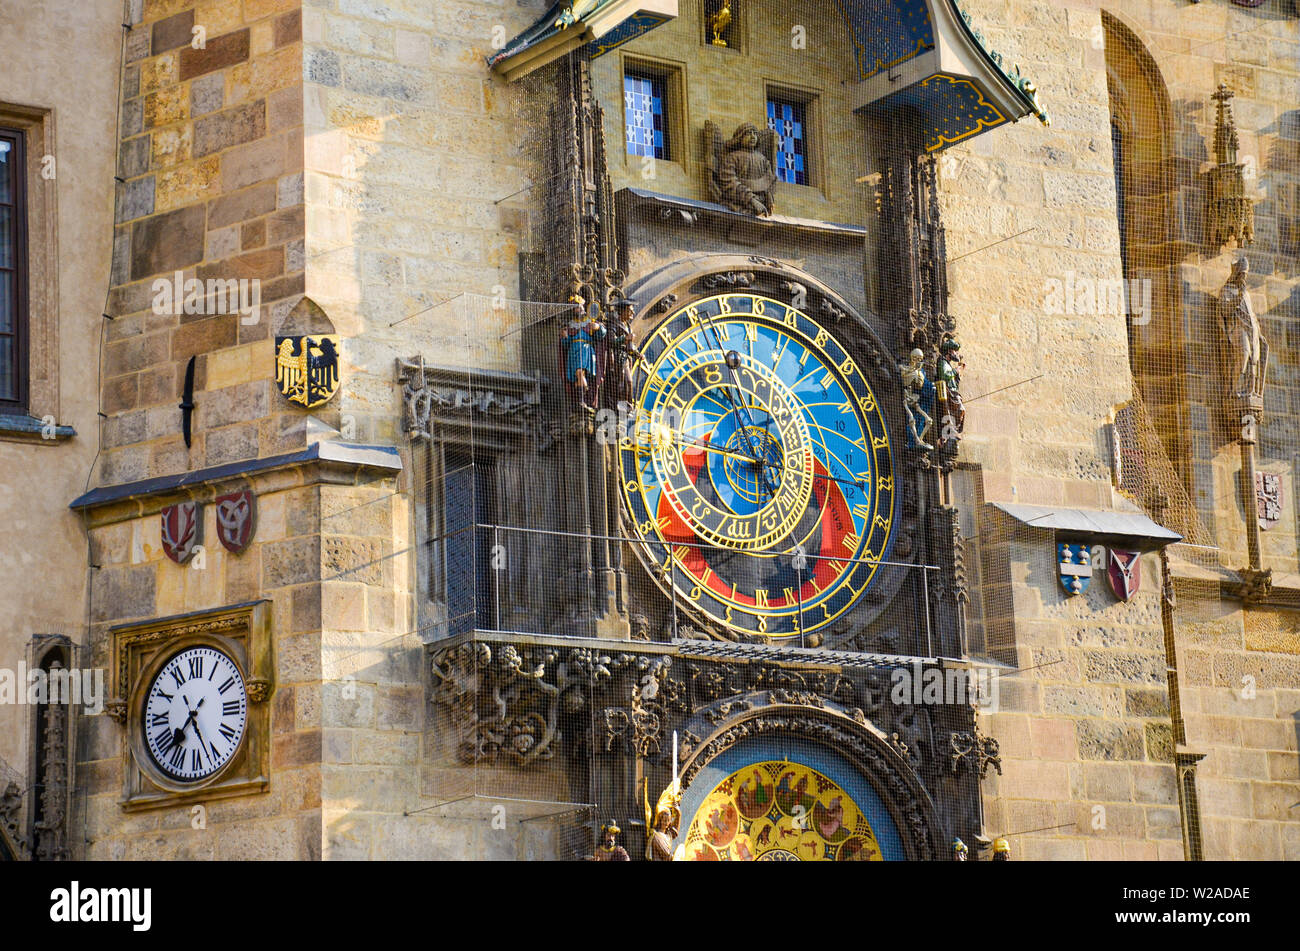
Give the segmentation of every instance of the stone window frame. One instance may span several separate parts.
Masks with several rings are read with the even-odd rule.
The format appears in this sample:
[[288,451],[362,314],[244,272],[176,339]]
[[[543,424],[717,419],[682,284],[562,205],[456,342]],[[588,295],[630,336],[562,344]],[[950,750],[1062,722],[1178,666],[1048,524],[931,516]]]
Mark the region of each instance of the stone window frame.
[[805,169],[809,180],[804,184],[795,184],[782,180],[779,184],[782,189],[809,189],[820,193],[827,198],[824,162],[824,144],[821,93],[813,88],[795,86],[785,82],[766,80],[764,84],[763,97],[763,117],[766,122],[768,103],[774,100],[800,104],[804,109]]
[[26,226],[25,241],[26,296],[26,399],[23,407],[6,404],[0,408],[0,441],[19,441],[53,446],[76,434],[70,426],[45,426],[42,421],[60,418],[59,351],[59,304],[57,212],[57,166],[53,166],[55,174],[47,180],[41,172],[57,151],[53,110],[0,100],[0,126],[24,133]]
[[27,244],[26,198],[27,185],[26,178],[27,158],[25,129],[0,126],[0,143],[5,153],[10,153],[4,165],[12,170],[4,176],[13,179],[13,186],[4,203],[13,213],[6,223],[4,238],[9,247],[11,259],[0,264],[6,272],[11,272],[13,280],[9,298],[11,325],[8,329],[0,329],[0,335],[12,340],[11,364],[4,368],[12,375],[13,397],[0,392],[0,412],[25,413],[27,408],[28,313],[26,288],[28,263]]
[[644,158],[628,153],[626,135],[628,117],[624,83],[628,74],[637,74],[661,79],[665,86],[665,129],[669,156],[655,161],[674,165],[686,171],[690,152],[686,132],[687,127],[686,70],[682,63],[629,54],[621,54],[619,79],[620,105],[619,130],[623,160],[627,166],[640,165]]

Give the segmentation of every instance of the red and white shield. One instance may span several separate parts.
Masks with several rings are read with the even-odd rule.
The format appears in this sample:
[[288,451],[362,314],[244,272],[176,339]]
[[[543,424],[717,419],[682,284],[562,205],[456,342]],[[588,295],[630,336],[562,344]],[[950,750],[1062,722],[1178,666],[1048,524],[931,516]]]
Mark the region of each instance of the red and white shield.
[[161,515],[161,539],[163,548],[167,556],[176,563],[183,564],[192,557],[200,540],[201,530],[201,505],[196,502],[184,502],[163,508]]
[[234,493],[218,496],[215,501],[217,534],[222,545],[234,555],[243,551],[251,541],[255,527],[255,495],[249,490],[243,490]]
[[1110,548],[1108,556],[1108,578],[1110,586],[1117,598],[1126,602],[1139,590],[1141,583],[1141,553]]
[[1256,472],[1256,494],[1258,523],[1261,529],[1269,530],[1281,521],[1283,495],[1281,474]]

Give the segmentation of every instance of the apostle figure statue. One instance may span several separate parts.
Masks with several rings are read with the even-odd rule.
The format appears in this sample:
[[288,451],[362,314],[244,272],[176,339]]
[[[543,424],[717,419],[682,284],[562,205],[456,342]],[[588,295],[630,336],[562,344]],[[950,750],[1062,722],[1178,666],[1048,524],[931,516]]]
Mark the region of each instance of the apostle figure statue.
[[773,189],[777,179],[775,168],[776,132],[761,129],[751,123],[744,123],[736,129],[730,140],[724,142],[720,128],[712,122],[706,122],[705,130],[710,164],[710,191],[714,200],[735,211],[769,218],[773,212]]
[[1233,394],[1237,399],[1262,398],[1269,353],[1269,344],[1262,336],[1258,319],[1254,312],[1246,285],[1249,268],[1248,259],[1243,255],[1233,265],[1231,273],[1219,296],[1220,319],[1229,345],[1229,369],[1235,376],[1235,390]]

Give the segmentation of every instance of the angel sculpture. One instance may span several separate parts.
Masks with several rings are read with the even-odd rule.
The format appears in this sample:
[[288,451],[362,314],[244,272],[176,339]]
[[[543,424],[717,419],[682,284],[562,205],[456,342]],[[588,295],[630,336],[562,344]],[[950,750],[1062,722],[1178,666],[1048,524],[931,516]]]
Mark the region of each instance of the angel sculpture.
[[753,123],[744,123],[736,129],[730,140],[723,141],[721,129],[714,122],[706,121],[705,132],[710,174],[709,185],[712,199],[735,211],[769,218],[773,212],[773,188],[777,180],[775,165],[777,136],[773,130],[761,130]]
[[673,861],[677,857],[671,844],[680,833],[681,819],[681,796],[679,780],[675,779],[661,795],[655,808],[651,810],[648,791],[650,782],[648,777],[643,780],[643,793],[647,834],[646,857],[650,861]]

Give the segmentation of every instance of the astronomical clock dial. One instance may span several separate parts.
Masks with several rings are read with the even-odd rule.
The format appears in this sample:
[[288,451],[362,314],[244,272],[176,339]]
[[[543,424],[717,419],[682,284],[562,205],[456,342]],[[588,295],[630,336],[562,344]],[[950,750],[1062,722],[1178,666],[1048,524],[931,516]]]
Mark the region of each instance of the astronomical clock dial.
[[155,767],[172,780],[188,783],[200,782],[218,773],[234,756],[244,736],[248,714],[248,701],[243,677],[234,661],[222,651],[208,647],[192,647],[175,654],[156,675],[146,694],[142,726],[146,748]]
[[682,602],[739,632],[777,638],[811,632],[842,618],[869,586],[887,552],[893,524],[895,495],[889,430],[873,391],[847,350],[825,329],[799,310],[758,294],[720,294],[679,308],[647,336],[635,385],[636,404],[631,429],[619,446],[625,499],[646,554],[677,589]]

